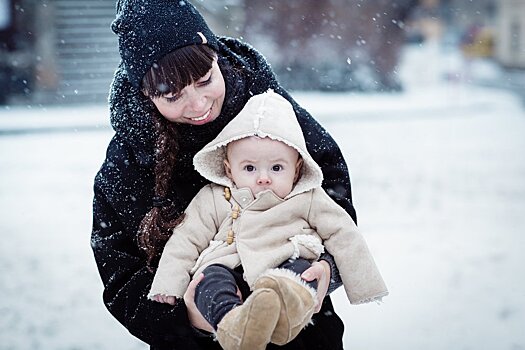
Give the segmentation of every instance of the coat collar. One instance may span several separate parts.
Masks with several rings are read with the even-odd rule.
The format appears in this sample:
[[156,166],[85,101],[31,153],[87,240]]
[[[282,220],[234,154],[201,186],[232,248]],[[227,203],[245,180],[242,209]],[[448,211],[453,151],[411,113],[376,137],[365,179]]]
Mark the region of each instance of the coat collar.
[[259,193],[256,198],[253,196],[252,191],[248,188],[242,188],[238,189],[235,188],[231,189],[232,197],[240,206],[243,209],[247,209],[257,211],[263,211],[271,208],[278,204],[279,204],[285,201],[278,197],[273,191],[269,190],[264,191]]

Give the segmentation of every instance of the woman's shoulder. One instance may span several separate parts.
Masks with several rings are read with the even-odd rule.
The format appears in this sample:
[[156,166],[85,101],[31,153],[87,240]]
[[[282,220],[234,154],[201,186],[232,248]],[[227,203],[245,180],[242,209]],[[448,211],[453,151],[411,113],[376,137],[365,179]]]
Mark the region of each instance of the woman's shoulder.
[[154,109],[148,99],[137,89],[132,86],[127,76],[125,68],[121,63],[115,73],[111,85],[109,96],[109,102],[110,118],[111,124],[117,135],[121,136],[121,142],[127,141],[127,145],[132,146],[135,155],[140,163],[144,165],[151,165],[154,159],[153,154],[153,146],[155,138],[152,116]]
[[257,80],[265,82],[268,86],[268,87],[275,88],[277,84],[274,72],[264,55],[261,53],[250,44],[235,38],[227,37],[219,37],[219,55],[224,57],[234,66],[241,68],[257,77]]
[[[273,70],[264,56],[251,45],[238,39],[227,37],[219,37],[218,46],[219,44],[219,59],[227,62],[233,68],[231,76],[227,79],[229,83],[233,85],[231,90],[236,91],[236,95],[243,96],[242,104],[237,105],[234,111],[233,115],[237,114],[251,96],[266,92],[269,88],[277,91],[282,89]],[[238,83],[242,80],[242,84]],[[242,89],[238,87],[242,85]]]
[[261,58],[265,60],[263,55],[258,51],[254,47],[248,43],[236,38],[224,36],[218,37],[219,44],[219,48],[221,53],[225,48],[226,50],[248,58]]
[[152,168],[141,163],[136,155],[134,150],[121,135],[115,134],[107,147],[106,156],[95,179],[96,186],[113,188],[118,184],[127,186],[131,183],[138,186],[138,182],[142,183],[144,179],[149,178],[152,173]]
[[138,154],[136,150],[126,137],[116,132],[107,146],[106,155],[103,165],[112,168],[131,168],[135,167],[151,169],[154,164],[144,160],[140,154]]

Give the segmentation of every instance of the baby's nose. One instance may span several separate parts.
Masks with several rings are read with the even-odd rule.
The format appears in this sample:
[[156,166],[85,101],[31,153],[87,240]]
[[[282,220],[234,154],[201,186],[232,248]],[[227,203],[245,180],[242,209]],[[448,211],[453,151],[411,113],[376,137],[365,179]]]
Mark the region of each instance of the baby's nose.
[[271,179],[265,174],[261,174],[258,179],[257,182],[258,185],[267,185],[271,184]]

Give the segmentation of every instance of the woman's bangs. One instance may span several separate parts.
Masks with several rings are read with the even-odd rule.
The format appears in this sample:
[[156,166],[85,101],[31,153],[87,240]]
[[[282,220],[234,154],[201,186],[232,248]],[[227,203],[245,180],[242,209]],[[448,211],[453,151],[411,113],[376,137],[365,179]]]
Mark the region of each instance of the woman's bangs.
[[184,88],[203,77],[211,68],[216,54],[212,49],[205,45],[193,45],[178,49],[165,56],[148,71],[143,80],[143,91],[147,96],[154,97],[159,97],[168,94],[176,95]]

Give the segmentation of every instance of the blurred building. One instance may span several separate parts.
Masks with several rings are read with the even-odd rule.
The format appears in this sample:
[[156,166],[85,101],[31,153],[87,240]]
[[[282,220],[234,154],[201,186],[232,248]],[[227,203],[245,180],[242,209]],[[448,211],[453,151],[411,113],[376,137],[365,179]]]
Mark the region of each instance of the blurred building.
[[499,11],[496,32],[497,43],[496,47],[495,56],[500,63],[506,67],[515,68],[525,68],[525,0],[500,0],[499,7]]
[[0,13],[7,11],[10,15],[7,30],[0,31],[0,83],[4,87],[1,100],[17,103],[57,103],[105,101],[107,97],[110,81],[119,61],[117,39],[110,29],[110,24],[115,16],[115,0],[1,0]]
[[40,29],[38,41],[39,45],[34,49],[43,59],[36,64],[36,79],[32,99],[37,101],[65,103],[81,101],[85,102],[102,101],[106,99],[113,73],[119,61],[117,38],[110,29],[110,24],[115,16],[115,0],[52,0],[47,2],[46,6],[37,6]]
[[27,34],[27,32],[18,30],[21,26],[22,22],[28,14],[21,14],[16,11],[18,5],[16,0],[0,0],[0,99],[0,103],[4,103],[12,91],[27,91],[27,85],[32,75],[32,59],[27,53],[30,49],[33,43],[32,36]]

